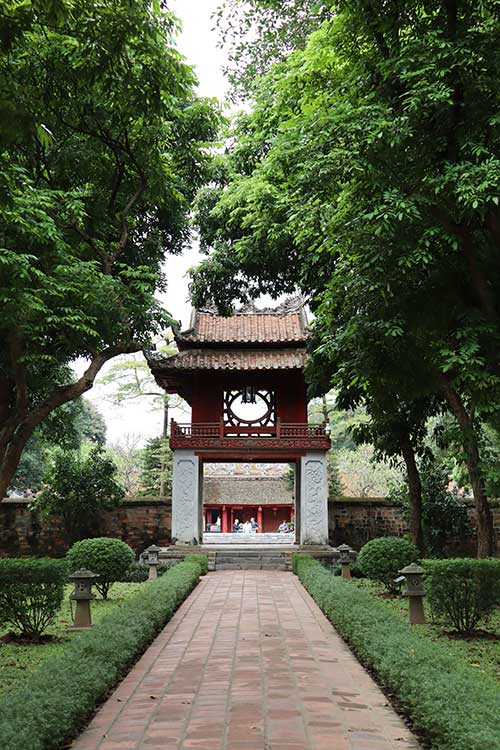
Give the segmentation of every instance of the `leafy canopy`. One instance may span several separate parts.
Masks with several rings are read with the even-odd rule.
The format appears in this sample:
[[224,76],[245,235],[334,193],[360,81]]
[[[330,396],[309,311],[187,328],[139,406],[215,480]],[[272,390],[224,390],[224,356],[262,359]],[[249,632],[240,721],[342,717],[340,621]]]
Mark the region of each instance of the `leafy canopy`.
[[[160,269],[165,253],[179,253],[189,236],[188,215],[196,188],[204,178],[210,157],[205,145],[214,135],[218,117],[214,104],[194,95],[195,77],[172,44],[178,25],[172,14],[145,0],[66,0],[19,4],[9,1],[0,24],[0,111],[3,120],[0,129],[0,396],[0,495],[31,432],[53,409],[89,389],[103,362],[120,353],[141,350],[169,319],[155,299],[155,292],[167,286]],[[75,384],[69,366],[78,356],[88,359],[88,369]]]
[[95,446],[87,454],[82,451],[58,451],[49,467],[45,476],[45,488],[35,499],[32,506],[46,517],[54,515],[62,516],[67,536],[70,541],[84,537],[93,531],[100,511],[117,507],[124,495],[124,490],[116,481],[117,468],[113,460]]
[[477,3],[466,0],[431,7],[418,1],[401,4],[335,2],[335,15],[310,36],[304,50],[293,53],[260,80],[254,110],[236,121],[227,153],[220,158],[216,178],[200,193],[198,215],[202,246],[211,256],[193,272],[193,295],[197,305],[213,298],[225,312],[230,310],[234,300],[301,290],[316,314],[316,365],[309,377],[324,389],[337,385],[341,405],[350,409],[364,402],[372,422],[372,438],[383,452],[393,453],[396,443],[409,440],[413,453],[421,451],[426,418],[449,407],[458,421],[480,518],[482,554],[491,552],[492,524],[486,501],[478,442],[479,423],[496,421],[500,412],[499,312],[500,286],[500,194],[499,190],[500,136],[498,115],[500,46],[497,1]]

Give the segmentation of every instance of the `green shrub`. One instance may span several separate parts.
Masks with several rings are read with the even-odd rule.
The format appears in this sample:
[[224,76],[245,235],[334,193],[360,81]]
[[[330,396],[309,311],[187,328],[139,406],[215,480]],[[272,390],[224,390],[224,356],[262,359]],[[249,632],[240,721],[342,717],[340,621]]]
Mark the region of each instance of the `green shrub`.
[[45,558],[21,558],[9,559],[0,559],[0,623],[18,629],[23,636],[36,640],[52,622],[62,603],[64,594],[64,585],[67,579],[67,567],[64,561]]
[[[439,558],[444,557],[447,545],[456,538],[464,542],[470,534],[470,527],[467,510],[464,500],[458,494],[456,490],[449,490],[449,467],[446,462],[428,454],[422,458],[419,464],[419,471],[422,487],[422,525],[424,537],[424,545],[430,556]],[[404,481],[392,488],[390,495],[392,501],[401,506],[407,519],[410,517],[407,476]]]
[[313,558],[308,555],[300,554],[297,553],[292,555],[292,569],[295,574],[298,575],[299,565],[301,570],[305,570],[307,566],[316,564],[316,562]]
[[0,698],[0,749],[5,750],[57,750],[67,746],[68,740],[80,730],[99,702],[125,673],[161,629],[199,580],[199,566],[188,562],[183,562],[149,585],[145,586],[109,614],[91,630],[80,634],[69,642],[62,653],[46,659],[42,669],[37,670],[26,684]]
[[99,575],[95,586],[104,599],[107,599],[109,589],[113,583],[122,579],[134,560],[134,554],[131,548],[122,540],[106,537],[100,537],[83,540],[75,543],[67,553],[67,559],[71,571],[86,568]]
[[373,596],[327,571],[316,561],[297,555],[295,566],[300,580],[339,632],[353,648],[362,662],[374,670],[383,686],[395,694],[416,727],[427,735],[433,750],[498,750],[500,746],[500,692],[496,681],[457,659],[455,654],[447,643],[438,643],[424,636],[401,619]]
[[123,582],[142,583],[148,580],[149,572],[148,566],[143,563],[139,561],[133,561],[125,573],[121,578],[120,581]]
[[186,561],[193,562],[199,565],[200,569],[200,573],[202,576],[208,573],[208,557],[206,554],[194,553],[185,557]]
[[158,576],[161,576],[168,572],[171,568],[183,561],[180,559],[171,559],[169,560],[164,560],[160,561],[159,565],[157,570]]
[[365,574],[358,560],[354,560],[350,565],[350,569],[351,575],[354,578],[364,578]]
[[[141,583],[147,581],[149,577],[149,567],[145,563],[138,561],[133,561],[123,577],[119,580],[123,582],[128,582]],[[158,576],[162,576],[175,565],[182,561],[179,559],[172,559],[170,560],[162,560],[157,567],[157,572]]]
[[485,621],[496,605],[500,605],[500,560],[486,559],[461,558],[456,559],[425,561],[426,577],[426,591],[433,614],[461,633],[470,633],[481,621]]
[[416,562],[419,557],[419,552],[416,546],[406,539],[397,537],[381,537],[370,541],[362,547],[358,557],[358,563],[362,573],[370,579],[380,581],[391,591],[397,591],[394,581],[401,569],[412,562]]
[[46,518],[56,515],[62,517],[66,538],[69,544],[91,535],[94,528],[98,527],[99,515],[101,511],[114,508],[122,501],[125,492],[116,480],[117,468],[112,458],[104,453],[100,447],[94,447],[88,453],[77,450],[57,450],[47,470],[44,480],[45,487],[40,494],[33,499],[32,507]]

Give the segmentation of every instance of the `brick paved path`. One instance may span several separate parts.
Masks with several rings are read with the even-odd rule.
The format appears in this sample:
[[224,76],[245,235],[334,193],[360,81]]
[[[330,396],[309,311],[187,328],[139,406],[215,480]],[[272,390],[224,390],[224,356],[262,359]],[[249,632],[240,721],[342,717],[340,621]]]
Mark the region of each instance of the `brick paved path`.
[[293,574],[271,571],[220,571],[207,575],[73,745],[74,750],[407,750],[420,747],[367,673],[363,670]]

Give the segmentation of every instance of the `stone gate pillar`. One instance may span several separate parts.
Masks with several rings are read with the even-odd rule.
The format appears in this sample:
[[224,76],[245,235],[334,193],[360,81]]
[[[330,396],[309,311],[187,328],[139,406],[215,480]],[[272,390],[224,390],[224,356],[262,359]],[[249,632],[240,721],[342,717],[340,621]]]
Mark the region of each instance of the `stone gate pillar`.
[[172,538],[178,544],[200,544],[202,540],[203,527],[201,487],[202,472],[200,468],[200,459],[192,450],[176,449],[173,453],[172,498]]
[[310,451],[300,458],[300,511],[299,515],[300,521],[300,544],[308,544],[321,545],[328,544],[328,489],[326,451]]

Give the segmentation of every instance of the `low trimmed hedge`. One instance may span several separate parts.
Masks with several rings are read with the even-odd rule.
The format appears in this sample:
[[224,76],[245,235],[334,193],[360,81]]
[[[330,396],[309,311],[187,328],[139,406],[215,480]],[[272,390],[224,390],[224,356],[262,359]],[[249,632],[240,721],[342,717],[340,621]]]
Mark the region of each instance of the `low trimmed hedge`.
[[59,750],[80,728],[102,698],[124,675],[173,614],[180,604],[197,584],[202,569],[198,561],[186,561],[177,565],[161,578],[144,586],[91,630],[81,633],[69,642],[63,653],[46,660],[41,669],[34,673],[28,684],[9,693],[0,699],[0,749],[5,750]]
[[68,570],[65,561],[46,558],[0,558],[0,626],[12,626],[23,635],[36,641],[51,623],[61,606],[64,594],[64,586],[67,580]]
[[417,727],[430,738],[433,750],[498,750],[500,746],[500,691],[495,680],[458,661],[447,644],[432,641],[388,611],[384,604],[375,600],[373,596],[327,571],[320,563],[306,556],[297,555],[294,560],[294,570],[303,584],[340,634],[352,647],[363,663],[374,669],[383,685],[395,693],[402,707]]
[[186,562],[193,562],[199,565],[201,571],[201,575],[204,575],[208,573],[208,555],[200,553],[193,553],[185,557]]
[[[129,568],[126,573],[121,579],[121,582],[126,582],[141,583],[149,580],[149,566],[141,561],[134,561]],[[158,577],[165,575],[172,567],[182,561],[180,557],[179,559],[161,560],[157,568],[157,573]]]

